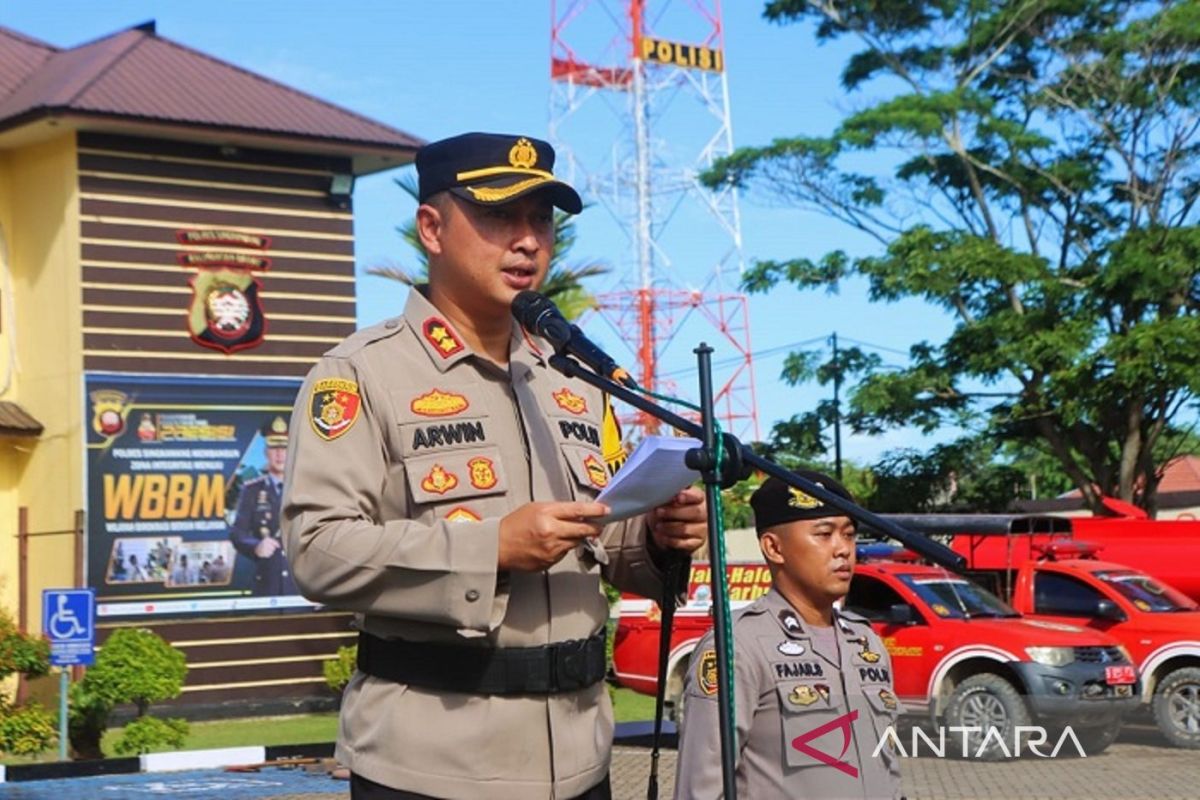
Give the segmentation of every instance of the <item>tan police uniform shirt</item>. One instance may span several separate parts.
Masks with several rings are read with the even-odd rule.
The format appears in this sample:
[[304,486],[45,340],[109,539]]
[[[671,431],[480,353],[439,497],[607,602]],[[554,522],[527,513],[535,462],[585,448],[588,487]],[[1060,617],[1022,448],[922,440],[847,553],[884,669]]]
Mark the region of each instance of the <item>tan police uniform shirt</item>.
[[[815,636],[781,595],[772,590],[736,615],[734,625],[734,690],[737,739],[736,778],[738,797],[754,800],[900,798],[899,761],[885,732],[894,723],[899,704],[893,692],[890,657],[865,618],[846,612],[836,612],[835,631],[828,637]],[[685,683],[684,714],[677,766],[675,798],[679,800],[710,800],[723,796],[714,636],[711,630],[695,649]],[[829,647],[818,644],[825,637]]]
[[[545,360],[552,350],[514,325],[509,369],[476,355],[420,292],[412,290],[402,317],[358,332],[329,352],[308,376],[294,408],[283,517],[287,552],[303,595],[334,608],[353,610],[360,628],[380,637],[495,647],[526,647],[588,637],[604,627],[609,610],[600,585],[601,574],[620,589],[657,597],[662,577],[648,555],[644,518],[608,525],[599,541],[579,546],[546,572],[497,572],[499,519],[529,501],[592,500],[608,479],[601,439],[604,398],[597,390],[554,371]],[[440,797],[517,799],[574,797],[600,782],[609,768],[613,719],[605,684],[555,696],[490,696],[430,691],[359,674],[344,689],[336,756],[354,772],[387,786]]]

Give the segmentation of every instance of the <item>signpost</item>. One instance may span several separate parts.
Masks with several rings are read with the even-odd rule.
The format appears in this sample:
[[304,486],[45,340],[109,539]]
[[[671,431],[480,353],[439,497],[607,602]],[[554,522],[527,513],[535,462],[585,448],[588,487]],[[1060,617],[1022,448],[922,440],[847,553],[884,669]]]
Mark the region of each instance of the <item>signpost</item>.
[[90,665],[94,663],[95,625],[95,594],[93,589],[48,589],[43,591],[43,632],[51,644],[50,665],[60,667],[59,760],[66,760],[68,736],[68,667],[78,665]]

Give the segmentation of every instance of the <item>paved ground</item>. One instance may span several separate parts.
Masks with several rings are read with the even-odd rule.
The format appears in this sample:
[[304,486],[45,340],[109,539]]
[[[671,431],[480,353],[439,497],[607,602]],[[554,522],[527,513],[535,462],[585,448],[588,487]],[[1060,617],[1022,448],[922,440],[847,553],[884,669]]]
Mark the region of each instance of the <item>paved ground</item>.
[[[997,764],[925,757],[904,760],[904,788],[910,800],[1180,800],[1200,797],[1200,752],[1167,748],[1150,728],[1128,728],[1119,742],[1103,754],[1088,758],[1027,759]],[[228,773],[212,770],[146,775],[108,776],[81,779],[0,784],[0,800],[141,800],[158,797],[182,797],[197,800],[347,800],[347,783],[332,780],[322,772],[272,768],[258,773]],[[650,761],[648,749],[618,746],[613,757],[614,800],[644,800]],[[671,797],[675,759],[674,751],[664,751],[660,771],[662,799]]]

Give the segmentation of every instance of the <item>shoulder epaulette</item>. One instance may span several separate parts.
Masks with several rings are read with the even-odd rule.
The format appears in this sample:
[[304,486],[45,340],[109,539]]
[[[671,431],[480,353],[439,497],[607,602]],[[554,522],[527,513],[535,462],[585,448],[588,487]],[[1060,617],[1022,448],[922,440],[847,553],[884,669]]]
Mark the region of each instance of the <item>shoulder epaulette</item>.
[[325,353],[326,357],[347,358],[369,345],[391,337],[405,329],[407,322],[403,317],[395,317],[360,330],[356,332]]

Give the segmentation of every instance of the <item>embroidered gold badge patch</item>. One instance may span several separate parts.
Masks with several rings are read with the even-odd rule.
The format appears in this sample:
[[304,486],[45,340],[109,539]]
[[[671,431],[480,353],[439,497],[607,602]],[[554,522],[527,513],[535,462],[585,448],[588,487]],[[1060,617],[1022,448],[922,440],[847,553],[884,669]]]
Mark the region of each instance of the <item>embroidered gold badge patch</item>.
[[593,455],[587,455],[583,462],[585,468],[590,482],[598,488],[604,488],[608,482],[608,473],[603,463]]
[[497,481],[492,460],[482,457],[471,458],[467,463],[470,473],[470,484],[477,489],[490,489],[496,485]]
[[789,487],[788,491],[790,495],[788,505],[795,508],[806,509],[816,508],[817,506],[821,505],[821,501],[793,487]]
[[586,399],[572,392],[565,387],[551,394],[558,406],[572,414],[579,415],[586,413],[587,409]]
[[871,650],[868,644],[864,644],[863,649],[858,655],[867,663],[877,663],[881,657],[879,653]]
[[462,351],[465,347],[447,323],[436,317],[429,317],[422,324],[423,337],[433,345],[439,356],[446,358]]
[[462,506],[458,506],[448,512],[445,518],[447,522],[478,522],[483,519],[468,508]]
[[698,687],[704,695],[711,696],[717,693],[718,686],[717,671],[717,659],[714,649],[706,649],[698,660],[696,678]]
[[421,481],[421,488],[429,492],[439,494],[443,494],[455,488],[458,484],[458,478],[452,473],[447,471],[439,464],[435,464],[428,475]]
[[352,427],[358,416],[361,405],[361,400],[356,382],[347,379],[330,378],[317,381],[314,385],[309,408],[311,425],[316,433],[324,440],[331,441],[343,435]]
[[819,698],[817,692],[811,687],[804,685],[797,685],[788,696],[788,700],[791,704],[804,707],[814,704]]
[[510,150],[508,155],[511,166],[522,169],[529,169],[535,166],[538,158],[536,149],[530,141],[522,136]]
[[460,413],[469,407],[469,402],[465,396],[451,392],[444,392],[436,388],[415,398],[410,403],[410,410],[416,414],[431,417],[439,417],[450,416]]

